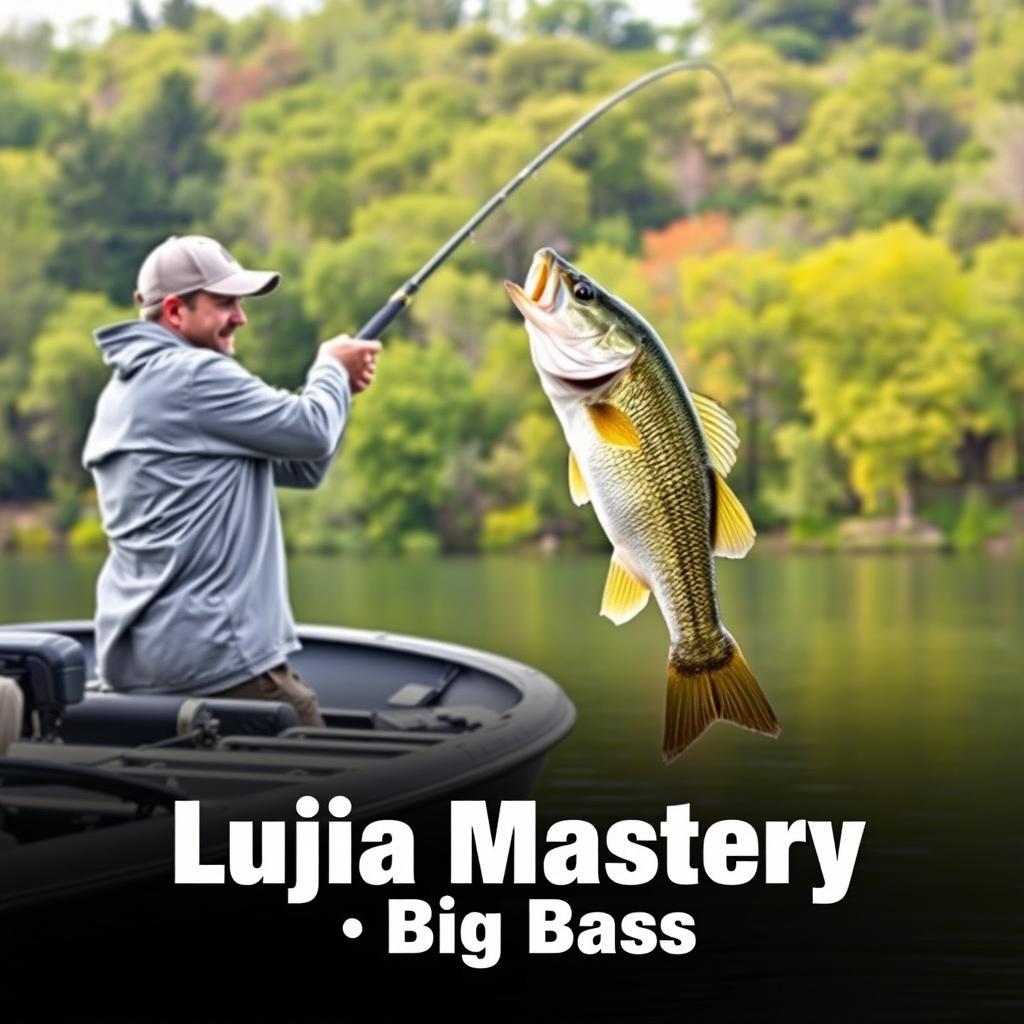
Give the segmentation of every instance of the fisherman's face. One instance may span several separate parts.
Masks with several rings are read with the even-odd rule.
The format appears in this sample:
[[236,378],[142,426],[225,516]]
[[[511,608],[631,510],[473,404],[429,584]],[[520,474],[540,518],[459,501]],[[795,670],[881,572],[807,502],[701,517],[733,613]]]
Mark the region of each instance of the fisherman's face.
[[196,296],[193,309],[179,299],[170,309],[165,305],[165,318],[169,326],[194,346],[210,349],[233,357],[235,350],[234,330],[248,322],[239,298],[201,291]]

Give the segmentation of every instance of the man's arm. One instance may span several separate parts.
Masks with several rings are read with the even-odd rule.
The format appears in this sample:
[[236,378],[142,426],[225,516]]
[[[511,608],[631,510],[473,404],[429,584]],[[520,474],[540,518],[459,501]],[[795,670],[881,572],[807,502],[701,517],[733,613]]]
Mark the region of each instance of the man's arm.
[[354,341],[344,336],[322,344],[302,390],[298,395],[274,389],[230,359],[219,357],[199,361],[193,373],[191,399],[196,425],[212,453],[270,458],[281,464],[281,483],[302,486],[316,486],[338,447],[347,418],[352,394],[365,389],[372,379],[379,342]]
[[273,464],[273,479],[276,486],[304,489],[314,489],[321,483],[337,453],[337,447],[334,452],[322,459],[292,460],[275,460]]
[[334,453],[349,410],[350,388],[346,372],[336,361],[321,357],[315,362],[300,393],[294,394],[273,388],[247,371],[233,360],[222,356],[211,356],[198,362],[192,379],[191,410],[195,426],[211,454],[290,459],[322,459]]
[[[346,369],[352,395],[361,393],[371,384],[375,370],[376,358],[381,346],[378,341],[354,342],[345,335],[322,344],[320,351],[335,355]],[[297,488],[312,489],[320,484],[337,453],[341,443],[340,439],[333,453],[324,458],[307,460],[278,460],[274,462],[273,469],[275,485]]]

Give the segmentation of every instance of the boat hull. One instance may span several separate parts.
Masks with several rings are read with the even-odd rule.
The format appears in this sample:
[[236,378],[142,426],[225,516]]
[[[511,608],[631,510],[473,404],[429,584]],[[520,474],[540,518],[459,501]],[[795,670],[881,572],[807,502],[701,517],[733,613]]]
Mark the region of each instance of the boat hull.
[[[224,863],[227,856],[227,823],[231,820],[296,820],[295,803],[302,796],[315,796],[323,809],[331,797],[342,794],[352,802],[352,821],[397,817],[433,830],[446,824],[451,800],[527,798],[549,750],[565,737],[575,721],[575,709],[558,685],[536,669],[491,653],[427,639],[323,626],[300,626],[303,649],[289,660],[317,694],[328,726],[321,731],[294,726],[275,736],[245,734],[217,735],[213,744],[189,747],[187,737],[134,745],[20,741],[7,756],[61,766],[88,766],[126,778],[160,784],[199,802],[203,813],[203,858]],[[167,806],[136,815],[112,802],[109,821],[102,818],[104,803],[92,794],[79,805],[95,806],[103,827],[81,828],[74,795],[66,795],[64,811],[75,828],[51,838],[0,846],[0,911],[111,887],[132,885],[167,874],[174,850],[173,819]],[[89,677],[94,671],[92,623],[76,619],[4,628],[62,633],[83,645]],[[18,787],[0,786],[0,814],[40,814],[40,799]],[[90,683],[84,700],[90,708],[122,701]],[[52,813],[61,814],[59,798]]]

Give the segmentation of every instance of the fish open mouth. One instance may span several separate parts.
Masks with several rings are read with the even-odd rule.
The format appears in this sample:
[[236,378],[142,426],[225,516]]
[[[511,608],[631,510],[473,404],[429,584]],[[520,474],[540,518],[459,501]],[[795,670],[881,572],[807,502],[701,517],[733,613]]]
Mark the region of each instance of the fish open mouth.
[[536,253],[523,286],[510,281],[505,281],[505,290],[514,303],[528,320],[533,320],[540,325],[538,314],[552,314],[557,306],[562,284],[554,252],[549,249],[542,249]]
[[547,313],[553,311],[557,303],[561,286],[561,277],[558,270],[555,255],[550,249],[542,249],[537,252],[532,263],[522,290],[525,297],[536,306]]
[[[565,343],[574,348],[599,341],[606,332],[600,331],[585,335],[569,334],[556,312],[563,283],[553,253],[548,249],[537,253],[523,286],[505,280],[505,291],[527,321],[542,332],[551,344]],[[621,370],[621,365],[609,373],[589,375],[590,366],[579,365],[572,368],[582,372],[580,376],[555,370],[553,366],[548,367],[548,374],[579,390],[591,390],[611,381]]]
[[539,303],[546,287],[551,270],[551,262],[547,258],[535,262],[529,274],[524,290],[532,302]]

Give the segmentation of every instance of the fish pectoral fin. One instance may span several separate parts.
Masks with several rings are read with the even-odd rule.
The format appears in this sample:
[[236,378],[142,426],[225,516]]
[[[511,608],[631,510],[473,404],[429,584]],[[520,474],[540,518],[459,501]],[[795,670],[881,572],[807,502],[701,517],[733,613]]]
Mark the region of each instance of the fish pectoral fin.
[[615,551],[612,556],[603,594],[600,613],[617,625],[627,622],[640,612],[647,604],[650,594],[650,588],[628,568]]
[[639,449],[641,445],[639,433],[629,416],[613,405],[605,402],[597,402],[586,406],[591,422],[598,434],[605,443],[619,447]]
[[713,553],[719,556],[733,558],[742,558],[752,548],[756,534],[749,516],[736,496],[719,473],[713,469],[708,474],[711,491],[712,518],[711,523],[711,542]]
[[691,399],[698,414],[708,446],[712,468],[723,477],[727,476],[736,462],[739,439],[735,424],[727,411],[715,400],[696,392],[690,392]]
[[589,502],[590,498],[587,486],[574,453],[570,448],[568,462],[568,474],[570,494],[575,506],[582,506]]

